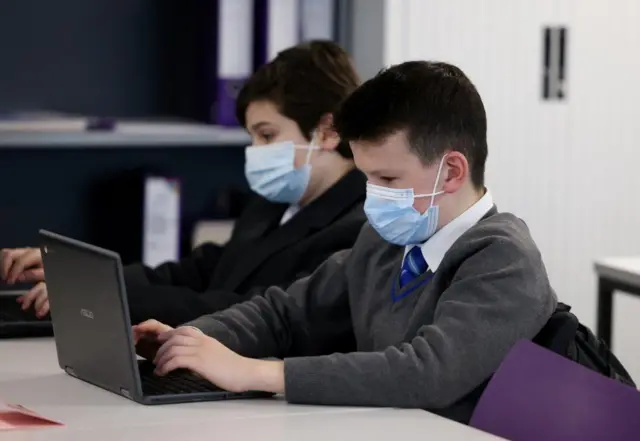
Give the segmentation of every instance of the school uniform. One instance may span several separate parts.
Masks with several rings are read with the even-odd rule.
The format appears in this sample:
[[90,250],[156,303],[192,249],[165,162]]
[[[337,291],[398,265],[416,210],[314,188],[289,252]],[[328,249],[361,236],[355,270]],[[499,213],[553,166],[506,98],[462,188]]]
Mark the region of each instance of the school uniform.
[[274,285],[286,288],[297,279],[309,275],[333,253],[352,247],[366,219],[363,211],[366,183],[363,173],[354,169],[305,207],[272,202],[257,196],[236,222],[230,241],[223,247],[210,243],[202,245],[182,260],[161,265],[154,269],[138,264],[125,267],[124,274],[132,322],[136,323],[153,318],[173,326],[209,313],[224,309],[264,292],[267,287]]
[[385,242],[371,226],[366,224],[352,250],[336,253],[309,277],[298,281],[287,290],[276,287],[269,288],[263,296],[238,305],[226,311],[202,317],[189,323],[243,355],[257,358],[284,357],[286,399],[294,403],[376,406],[428,409],[460,421],[468,421],[475,402],[470,393],[492,374],[517,340],[534,338],[551,316],[557,306],[557,298],[550,284],[539,252],[524,222],[511,214],[498,212],[488,192],[474,206],[436,233],[423,246],[406,248]]

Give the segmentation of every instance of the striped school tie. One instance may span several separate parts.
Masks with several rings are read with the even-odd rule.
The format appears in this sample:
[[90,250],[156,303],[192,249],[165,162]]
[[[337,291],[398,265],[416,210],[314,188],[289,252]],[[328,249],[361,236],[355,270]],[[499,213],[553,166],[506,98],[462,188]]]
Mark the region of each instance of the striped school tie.
[[419,246],[415,246],[406,254],[401,268],[400,279],[400,288],[402,288],[423,274],[428,270],[428,265]]

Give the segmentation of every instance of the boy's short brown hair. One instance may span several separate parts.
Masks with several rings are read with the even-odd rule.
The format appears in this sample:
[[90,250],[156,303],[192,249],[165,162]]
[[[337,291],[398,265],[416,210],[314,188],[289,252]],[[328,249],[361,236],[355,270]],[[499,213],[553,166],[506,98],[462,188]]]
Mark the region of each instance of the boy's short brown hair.
[[[272,102],[282,115],[296,122],[304,135],[310,140],[312,132],[317,126],[324,115],[335,113],[344,99],[359,86],[360,81],[348,53],[333,41],[314,40],[283,50],[270,62],[260,67],[244,85],[239,93],[236,104],[236,115],[239,122],[246,127],[246,111],[251,102],[263,100]],[[352,154],[347,142],[341,141],[337,150],[343,157],[351,158]]]
[[488,153],[487,138],[487,118],[483,102],[475,86],[460,68],[443,62],[410,61],[381,70],[374,78],[367,81],[345,101],[335,116],[334,125],[343,141],[378,141],[396,132],[405,131],[411,148],[426,165],[440,160],[448,151],[457,151],[465,155],[469,163],[472,184],[479,189],[484,187],[485,165]]

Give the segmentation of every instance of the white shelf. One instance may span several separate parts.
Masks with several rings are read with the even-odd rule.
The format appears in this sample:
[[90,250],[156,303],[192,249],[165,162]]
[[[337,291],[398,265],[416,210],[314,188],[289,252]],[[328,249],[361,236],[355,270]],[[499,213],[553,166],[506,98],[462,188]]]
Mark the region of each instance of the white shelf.
[[118,123],[116,129],[109,131],[89,131],[83,130],[84,125],[72,122],[61,124],[35,123],[30,126],[0,123],[0,148],[88,148],[111,147],[161,147],[200,146],[204,147],[221,146],[245,146],[250,144],[250,137],[242,128],[228,128],[203,124],[185,123],[155,123],[151,122],[139,123]]

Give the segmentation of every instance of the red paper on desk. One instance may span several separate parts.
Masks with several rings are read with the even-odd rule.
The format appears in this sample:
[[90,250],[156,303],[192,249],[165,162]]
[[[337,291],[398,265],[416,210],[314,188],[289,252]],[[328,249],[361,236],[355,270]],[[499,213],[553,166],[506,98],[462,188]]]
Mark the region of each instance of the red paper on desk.
[[61,426],[62,423],[43,417],[30,410],[18,405],[4,403],[0,401],[0,431],[7,430],[12,430],[32,428],[38,428],[54,426]]

